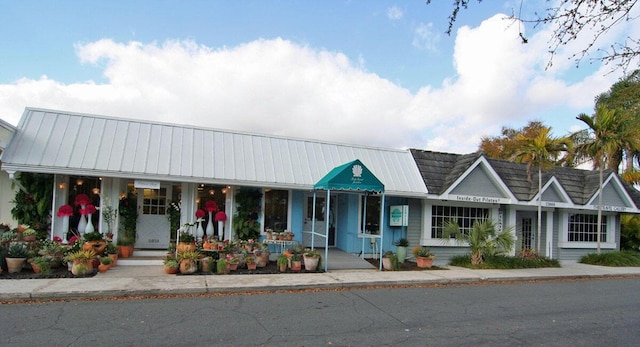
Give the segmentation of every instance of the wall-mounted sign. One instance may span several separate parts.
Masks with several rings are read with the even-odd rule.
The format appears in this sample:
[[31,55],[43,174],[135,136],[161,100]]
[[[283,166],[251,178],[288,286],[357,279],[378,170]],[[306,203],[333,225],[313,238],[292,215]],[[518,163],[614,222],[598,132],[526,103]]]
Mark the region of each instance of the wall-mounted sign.
[[408,226],[409,214],[409,205],[395,205],[390,207],[390,214],[389,225],[393,227],[394,226]]
[[134,187],[137,189],[160,189],[160,182],[158,181],[138,180],[134,180]]

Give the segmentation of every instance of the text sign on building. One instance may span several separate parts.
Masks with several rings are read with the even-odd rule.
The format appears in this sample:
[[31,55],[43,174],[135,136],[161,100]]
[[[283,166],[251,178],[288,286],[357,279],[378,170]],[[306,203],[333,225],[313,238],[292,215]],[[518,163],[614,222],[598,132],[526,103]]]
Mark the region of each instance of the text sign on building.
[[134,187],[137,189],[160,189],[160,182],[158,181],[138,180],[134,180]]
[[395,205],[390,207],[390,220],[389,225],[393,227],[394,226],[408,226],[409,214],[409,205]]

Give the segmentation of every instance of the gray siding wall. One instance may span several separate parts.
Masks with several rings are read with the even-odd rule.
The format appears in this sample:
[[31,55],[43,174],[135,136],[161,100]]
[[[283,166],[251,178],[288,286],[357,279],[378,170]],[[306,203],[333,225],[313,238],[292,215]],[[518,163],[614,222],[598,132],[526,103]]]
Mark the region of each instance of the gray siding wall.
[[506,197],[491,179],[487,173],[482,168],[478,167],[473,171],[458,185],[452,190],[451,194],[463,195],[482,196],[500,198],[504,198]]
[[551,187],[549,189],[545,190],[543,194],[542,195],[542,201],[560,202],[564,202],[564,201],[560,196],[556,190],[555,188]]
[[[608,184],[603,191],[603,205],[610,206],[622,206],[629,207],[620,196],[616,189],[611,185],[613,184]],[[596,205],[598,201],[597,195],[594,201]]]
[[409,244],[407,258],[412,256],[411,250],[413,246],[419,245],[422,232],[423,228],[422,221],[422,207],[421,200],[417,199],[408,199],[409,211],[409,224],[407,228],[407,237]]
[[561,210],[555,210],[553,213],[553,230],[552,253],[552,259],[558,259],[560,254],[559,243],[562,237],[562,229],[560,224],[560,220]]

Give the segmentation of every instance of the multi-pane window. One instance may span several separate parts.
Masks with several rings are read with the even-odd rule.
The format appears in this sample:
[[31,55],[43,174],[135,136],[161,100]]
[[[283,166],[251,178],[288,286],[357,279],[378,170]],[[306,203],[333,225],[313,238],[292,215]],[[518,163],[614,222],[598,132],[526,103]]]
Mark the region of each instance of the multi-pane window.
[[163,187],[159,189],[143,189],[144,196],[143,200],[142,211],[144,215],[165,215],[167,202],[166,203],[166,199],[167,189]]
[[[573,242],[597,242],[597,215],[589,214],[573,214],[569,216],[568,229],[568,241]],[[602,215],[601,230],[601,242],[607,242],[606,238],[607,232],[606,233],[607,217]]]
[[462,232],[467,233],[473,225],[475,221],[487,219],[489,215],[489,208],[483,208],[461,207],[449,206],[432,206],[432,227],[431,238],[442,238],[443,228],[444,223],[450,220],[456,220]]

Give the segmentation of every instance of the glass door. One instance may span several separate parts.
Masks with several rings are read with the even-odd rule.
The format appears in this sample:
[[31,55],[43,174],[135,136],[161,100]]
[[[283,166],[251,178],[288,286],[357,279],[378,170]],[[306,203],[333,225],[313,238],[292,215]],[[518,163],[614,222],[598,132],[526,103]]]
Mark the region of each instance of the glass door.
[[[326,232],[327,222],[329,225],[329,229],[328,242],[329,246],[335,246],[336,228],[336,224],[337,200],[336,196],[332,195],[330,207],[329,220],[326,220],[326,195],[316,195],[315,210],[315,233],[325,234]],[[304,206],[305,216],[304,214],[303,235],[303,245],[306,247],[311,247],[311,233],[313,225],[312,221],[313,217],[313,194],[310,193],[305,196]],[[315,247],[324,247],[326,241],[324,237],[316,235],[313,241]]]

